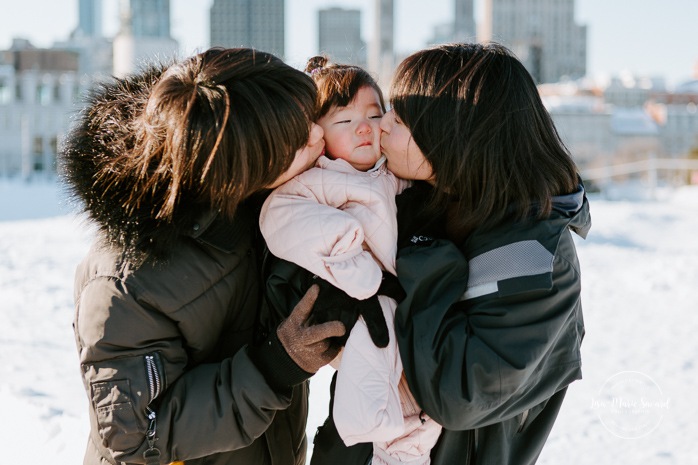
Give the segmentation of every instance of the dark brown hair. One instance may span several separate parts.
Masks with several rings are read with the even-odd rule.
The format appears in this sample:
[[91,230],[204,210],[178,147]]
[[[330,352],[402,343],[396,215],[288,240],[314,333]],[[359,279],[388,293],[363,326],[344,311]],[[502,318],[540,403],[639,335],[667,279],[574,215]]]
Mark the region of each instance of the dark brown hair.
[[[139,173],[130,206],[153,201],[153,214],[157,219],[172,220],[178,203],[183,199],[200,205],[204,208],[215,208],[231,218],[242,200],[273,182],[290,166],[296,151],[306,143],[309,136],[310,124],[315,118],[316,89],[312,81],[271,54],[245,48],[237,49],[213,48],[168,68],[153,87],[142,115],[136,122],[135,147],[114,162],[115,166],[125,167],[112,174],[113,182],[119,182],[118,171],[130,177],[133,172]],[[150,195],[161,188],[165,191],[159,195]]]
[[344,107],[350,104],[360,89],[367,86],[375,90],[379,98],[381,108],[385,113],[385,106],[382,91],[373,77],[363,68],[351,65],[331,63],[327,56],[321,55],[309,58],[305,70],[313,79],[316,83],[318,88],[319,112],[317,116],[319,118],[326,115],[333,107]]
[[296,151],[307,143],[312,122],[316,118],[317,91],[313,80],[303,72],[293,68],[272,55],[247,48],[235,49],[214,48],[182,61],[155,65],[135,74],[101,83],[91,91],[84,109],[64,142],[60,155],[60,170],[71,195],[99,227],[109,242],[121,248],[129,257],[140,262],[150,257],[165,258],[183,235],[187,235],[203,214],[212,213],[231,220],[243,201],[272,183],[291,166]]
[[531,216],[544,217],[551,212],[553,196],[575,191],[578,182],[575,164],[559,136],[530,75],[518,59],[507,49],[497,43],[484,44],[448,44],[414,53],[402,62],[395,73],[390,98],[395,113],[410,131],[415,142],[431,166],[435,177],[433,206],[450,204],[455,206],[456,215],[450,215],[462,231],[468,232],[477,227],[493,227],[508,219],[521,220]]

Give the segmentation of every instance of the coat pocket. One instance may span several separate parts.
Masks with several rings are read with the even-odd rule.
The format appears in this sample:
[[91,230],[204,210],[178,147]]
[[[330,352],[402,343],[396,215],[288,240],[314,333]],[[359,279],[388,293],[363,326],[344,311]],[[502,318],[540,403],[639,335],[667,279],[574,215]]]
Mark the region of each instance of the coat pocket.
[[[130,381],[126,379],[117,379],[107,381],[91,383],[91,398],[96,416],[99,434],[105,445],[112,449],[120,449],[119,443],[126,439],[139,434],[139,424],[131,398],[131,392]],[[130,441],[123,441],[127,443],[133,443]],[[140,431],[141,436],[144,431]]]
[[111,359],[91,364],[83,365],[84,376],[89,387],[89,393],[96,429],[103,446],[111,450],[115,458],[126,457],[142,446],[148,435],[155,439],[155,415],[153,402],[167,387],[164,367],[159,352],[153,352],[145,354]]

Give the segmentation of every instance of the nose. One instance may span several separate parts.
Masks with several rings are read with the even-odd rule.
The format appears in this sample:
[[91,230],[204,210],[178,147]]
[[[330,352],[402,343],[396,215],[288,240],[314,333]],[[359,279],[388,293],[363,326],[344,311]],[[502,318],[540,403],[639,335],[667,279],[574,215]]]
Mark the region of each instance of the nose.
[[308,145],[312,146],[318,143],[324,136],[324,131],[322,127],[316,123],[312,123],[308,140]]
[[365,120],[360,122],[357,128],[357,133],[360,134],[367,134],[372,132],[372,128],[371,128],[370,122]]

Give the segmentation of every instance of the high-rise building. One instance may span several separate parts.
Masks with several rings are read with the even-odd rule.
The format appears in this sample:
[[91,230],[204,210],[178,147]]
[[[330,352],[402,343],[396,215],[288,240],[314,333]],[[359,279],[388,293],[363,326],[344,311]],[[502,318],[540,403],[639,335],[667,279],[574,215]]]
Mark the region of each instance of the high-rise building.
[[72,51],[78,53],[79,59],[78,74],[82,76],[93,76],[97,75],[106,76],[111,75],[113,66],[112,53],[112,41],[103,35],[102,24],[102,10],[103,0],[78,0],[78,26],[72,32],[67,40],[54,42],[54,48]]
[[587,41],[586,26],[576,24],[574,18],[575,0],[530,0],[523,2],[516,0],[484,0],[484,15],[480,40],[500,42],[511,49],[523,63],[538,83],[556,82],[566,77],[573,79],[583,77],[586,73]]
[[394,0],[374,0],[375,21],[368,66],[369,70],[377,76],[378,82],[382,89],[387,89],[395,67],[394,34]]
[[285,0],[214,0],[210,10],[210,45],[228,47],[250,47],[271,53],[283,59],[285,51]]
[[102,0],[79,0],[78,17],[78,28],[74,34],[76,35],[97,38],[102,36]]
[[319,32],[318,37],[318,49],[320,53],[327,54],[335,63],[352,64],[364,67],[366,63],[366,45],[361,38],[361,12],[357,9],[345,9],[335,7],[319,10],[318,15]]
[[451,22],[446,22],[440,23],[434,25],[432,29],[432,36],[426,41],[427,45],[434,45],[453,42],[454,40],[454,24]]
[[131,32],[134,37],[147,37],[170,38],[170,0],[130,0],[131,24]]
[[178,43],[170,35],[170,7],[169,0],[121,0],[120,7],[120,29],[113,41],[113,75],[120,77],[135,72],[153,62],[170,60],[178,55]]
[[476,26],[474,12],[474,0],[455,0],[455,10],[453,36],[453,40],[457,42],[471,42],[476,41]]

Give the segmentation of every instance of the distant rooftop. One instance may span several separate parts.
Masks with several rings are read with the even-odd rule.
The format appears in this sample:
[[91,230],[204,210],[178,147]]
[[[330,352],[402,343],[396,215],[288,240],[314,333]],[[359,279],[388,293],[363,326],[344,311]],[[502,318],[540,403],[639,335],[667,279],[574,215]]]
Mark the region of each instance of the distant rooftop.
[[659,128],[649,114],[639,108],[616,108],[611,117],[611,127],[613,132],[618,135],[637,136],[657,136],[659,133]]
[[693,93],[698,94],[698,79],[682,83],[677,86],[675,90],[676,93]]
[[542,99],[545,106],[550,113],[603,113],[609,111],[609,107],[604,102],[602,97],[587,95],[543,95]]

